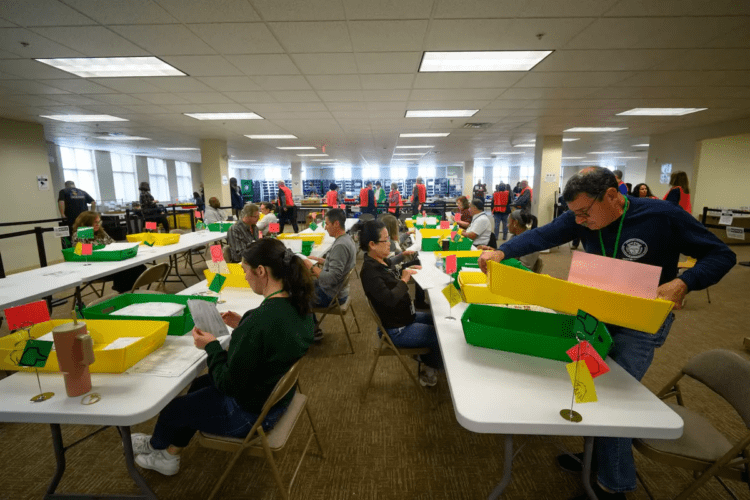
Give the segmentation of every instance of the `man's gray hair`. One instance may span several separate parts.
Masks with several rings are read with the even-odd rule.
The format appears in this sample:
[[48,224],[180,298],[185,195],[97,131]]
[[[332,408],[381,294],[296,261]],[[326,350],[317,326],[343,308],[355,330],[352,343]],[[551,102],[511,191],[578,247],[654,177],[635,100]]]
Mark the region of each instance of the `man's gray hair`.
[[616,178],[622,180],[623,176],[623,172],[621,170],[617,169],[612,171]]
[[240,213],[240,219],[244,219],[246,217],[255,215],[259,213],[259,207],[256,205],[252,203],[247,203],[242,209]]
[[75,187],[75,185],[74,181],[65,181],[65,186],[66,188],[70,188]]
[[601,167],[595,166],[585,168],[571,177],[566,184],[563,193],[563,199],[568,203],[575,200],[578,195],[583,193],[590,197],[599,200],[603,199],[604,193],[611,187],[618,189],[618,183],[613,172],[608,169]]

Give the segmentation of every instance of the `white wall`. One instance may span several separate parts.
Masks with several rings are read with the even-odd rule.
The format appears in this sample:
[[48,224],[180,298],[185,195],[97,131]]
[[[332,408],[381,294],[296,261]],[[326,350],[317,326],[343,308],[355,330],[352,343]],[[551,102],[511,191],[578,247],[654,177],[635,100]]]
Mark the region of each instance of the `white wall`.
[[750,134],[703,140],[700,144],[696,173],[694,173],[695,189],[691,197],[694,215],[701,215],[703,207],[715,208],[719,207],[734,208],[750,206],[750,152]]
[[[44,175],[51,179],[50,159],[42,125],[34,123],[17,121],[0,118],[0,177],[3,181],[0,185],[0,212],[3,222],[14,222],[60,218],[57,202],[58,191],[50,183],[48,191],[40,191],[37,182],[37,175]],[[33,268],[39,267],[39,262],[35,236],[33,234],[0,240],[0,250],[6,274]],[[48,263],[62,259],[60,241],[49,232],[44,234],[44,240]],[[0,227],[0,234],[4,234],[31,229],[36,225],[25,225],[21,226]],[[58,223],[37,224],[43,227],[56,227]]]

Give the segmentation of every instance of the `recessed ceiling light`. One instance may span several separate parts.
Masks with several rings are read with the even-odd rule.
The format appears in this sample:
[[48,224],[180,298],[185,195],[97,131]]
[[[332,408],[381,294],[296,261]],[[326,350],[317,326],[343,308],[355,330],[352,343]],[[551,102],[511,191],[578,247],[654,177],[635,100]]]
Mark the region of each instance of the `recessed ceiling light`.
[[314,150],[318,148],[311,146],[287,146],[285,147],[277,147],[277,149],[284,150]]
[[259,140],[268,139],[297,139],[297,136],[289,134],[262,134],[260,135],[246,135],[244,136],[253,139]]
[[109,115],[95,115],[40,115],[40,117],[58,121],[75,123],[84,122],[105,122],[126,121],[130,120]]
[[83,78],[104,77],[138,77],[161,76],[187,76],[186,74],[161,60],[156,57],[124,57],[102,58],[71,58],[35,59],[37,61],[76,75]]
[[340,160],[327,158],[325,159],[315,159],[309,161],[320,162],[337,162]]
[[419,70],[421,72],[448,72],[467,71],[476,72],[499,71],[528,71],[553,52],[551,51],[465,51],[463,52],[425,52]]
[[497,155],[513,155],[526,154],[523,152],[493,152],[490,154]]
[[490,160],[493,158],[474,158],[474,160]]
[[580,140],[580,138],[563,138],[562,141],[565,142],[571,142]]
[[588,154],[622,154],[622,152],[620,151],[596,151],[587,153]]
[[615,132],[628,129],[625,127],[574,127],[563,131],[566,132],[575,133],[594,132]]
[[585,160],[580,163],[600,163],[600,161],[596,160]]
[[149,138],[141,137],[137,136],[119,135],[115,135],[113,136],[103,136],[95,137],[98,139],[116,141],[143,141],[152,140]]
[[440,137],[447,137],[451,133],[401,133],[398,137],[407,138],[419,138]]
[[681,116],[705,110],[708,108],[635,108],[618,114],[618,116]]
[[247,113],[182,113],[185,115],[200,120],[247,120],[264,119],[261,116],[251,112]]
[[234,162],[255,162],[258,160],[248,159],[232,159],[229,161]]
[[633,145],[632,147],[649,147],[649,144],[635,144],[637,145]]
[[583,159],[586,157],[562,157],[563,160],[570,160],[579,159]]
[[423,153],[394,153],[393,156],[422,156],[425,154]]
[[432,148],[435,146],[433,145],[404,145],[400,146],[396,146],[396,149],[411,149],[428,148]]
[[329,155],[327,154],[297,154],[297,156],[304,157],[326,157]]
[[168,147],[164,148],[158,148],[162,150],[177,151],[197,151],[201,150],[199,148],[185,147]]
[[461,110],[458,109],[454,110],[407,110],[405,116],[407,118],[441,118],[464,117],[470,117],[477,113],[480,110]]
[[517,144],[513,146],[515,147],[534,147],[536,146],[535,143],[525,143],[523,144]]
[[636,156],[627,156],[623,157],[613,157],[616,159],[639,159],[642,157]]

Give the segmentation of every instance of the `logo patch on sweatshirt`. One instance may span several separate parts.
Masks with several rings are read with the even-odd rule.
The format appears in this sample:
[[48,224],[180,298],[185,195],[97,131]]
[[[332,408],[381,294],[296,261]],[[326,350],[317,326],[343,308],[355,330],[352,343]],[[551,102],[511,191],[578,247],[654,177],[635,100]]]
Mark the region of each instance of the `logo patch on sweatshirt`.
[[637,238],[631,238],[622,244],[621,250],[625,258],[629,260],[635,260],[639,259],[645,255],[648,251],[648,247],[646,243],[642,240]]

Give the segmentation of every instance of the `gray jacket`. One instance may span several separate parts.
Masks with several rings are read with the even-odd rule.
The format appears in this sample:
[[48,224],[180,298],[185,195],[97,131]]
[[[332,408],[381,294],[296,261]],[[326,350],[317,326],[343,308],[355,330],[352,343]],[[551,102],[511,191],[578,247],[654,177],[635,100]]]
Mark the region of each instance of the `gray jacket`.
[[[357,249],[350,235],[344,234],[336,239],[328,252],[322,270],[317,279],[317,284],[328,296],[333,297],[337,290],[348,274],[353,268],[355,264]],[[343,295],[348,295],[349,291],[348,287],[343,291]]]

